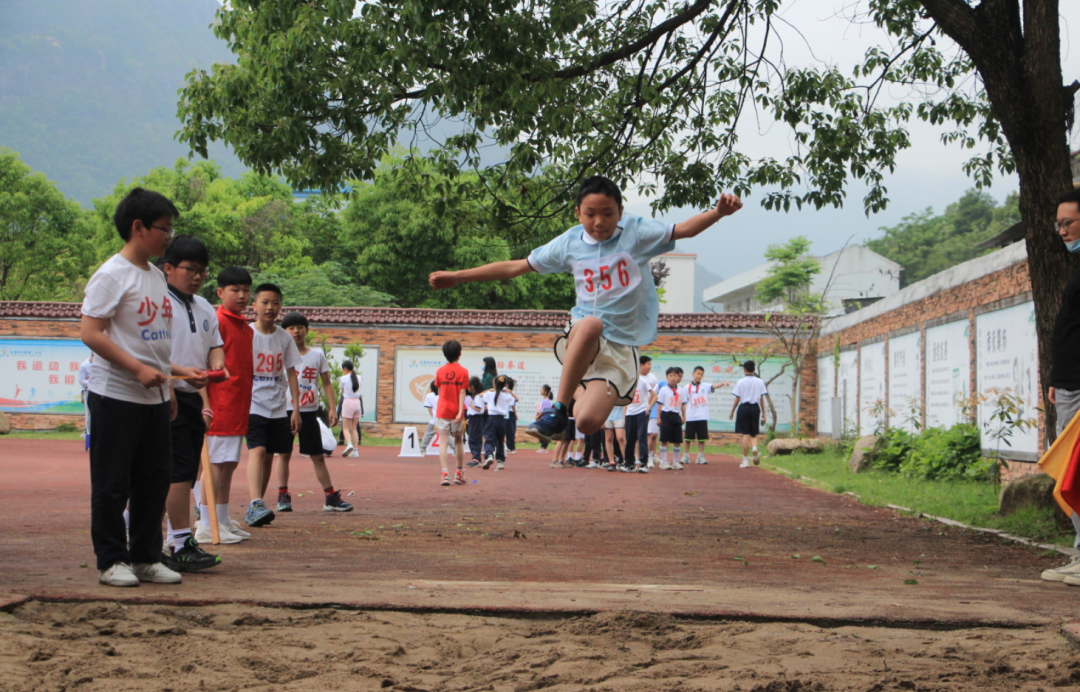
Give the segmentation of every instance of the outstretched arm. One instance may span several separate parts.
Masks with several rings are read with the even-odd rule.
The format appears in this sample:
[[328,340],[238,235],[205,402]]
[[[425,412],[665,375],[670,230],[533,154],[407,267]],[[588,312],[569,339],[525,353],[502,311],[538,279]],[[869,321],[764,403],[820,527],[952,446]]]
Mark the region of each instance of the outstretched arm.
[[496,262],[470,269],[450,272],[444,271],[433,272],[429,277],[429,284],[436,289],[449,288],[462,283],[488,281],[517,278],[533,270],[526,259]]
[[672,239],[677,240],[695,237],[724,217],[733,214],[742,208],[743,204],[738,196],[730,194],[722,194],[716,207],[675,225]]

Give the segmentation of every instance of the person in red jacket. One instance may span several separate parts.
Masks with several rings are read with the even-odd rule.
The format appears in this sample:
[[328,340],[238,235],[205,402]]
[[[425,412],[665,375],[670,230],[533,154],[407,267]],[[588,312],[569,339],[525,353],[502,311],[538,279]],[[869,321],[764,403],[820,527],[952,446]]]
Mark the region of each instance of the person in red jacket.
[[[232,478],[240,459],[241,451],[248,428],[253,382],[253,331],[249,328],[244,313],[250,301],[252,280],[250,274],[243,267],[233,266],[222,269],[217,276],[217,293],[222,304],[216,309],[220,334],[224,344],[225,368],[229,374],[228,380],[208,384],[208,395],[213,418],[207,434],[207,444],[214,486],[220,541],[224,543],[236,543],[251,537],[237,522],[229,517],[229,503]],[[202,506],[199,515],[200,524],[196,534],[196,541],[208,543],[211,539],[210,515],[207,506]]]

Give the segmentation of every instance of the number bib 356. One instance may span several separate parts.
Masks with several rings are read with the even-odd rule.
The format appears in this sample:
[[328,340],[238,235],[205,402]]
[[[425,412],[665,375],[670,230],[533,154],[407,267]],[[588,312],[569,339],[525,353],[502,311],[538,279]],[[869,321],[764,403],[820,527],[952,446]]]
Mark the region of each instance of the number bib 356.
[[599,297],[602,301],[618,298],[629,293],[641,283],[642,277],[637,263],[626,253],[617,253],[598,258],[576,261],[572,263],[578,301],[580,303],[594,302]]

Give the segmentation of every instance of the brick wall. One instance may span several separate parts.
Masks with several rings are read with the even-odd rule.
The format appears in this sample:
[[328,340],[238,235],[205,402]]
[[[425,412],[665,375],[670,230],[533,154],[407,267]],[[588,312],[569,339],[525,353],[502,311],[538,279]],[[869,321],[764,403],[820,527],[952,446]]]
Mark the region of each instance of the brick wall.
[[[552,329],[527,329],[508,331],[497,327],[486,329],[398,326],[359,327],[346,325],[312,323],[312,330],[325,334],[329,345],[362,344],[379,347],[380,394],[376,412],[376,422],[362,424],[366,432],[379,437],[400,437],[403,428],[417,424],[393,424],[393,381],[396,347],[410,348],[439,347],[448,339],[457,339],[466,348],[549,349],[560,332]],[[705,330],[687,331],[661,330],[659,338],[647,348],[665,353],[692,354],[722,354],[743,353],[763,346],[772,339],[764,332],[748,330],[743,333],[731,330],[710,332]],[[79,323],[75,320],[11,318],[0,318],[0,336],[52,338],[79,338]],[[802,430],[812,433],[817,422],[816,363],[812,360],[803,367],[800,412]],[[13,427],[20,429],[51,429],[61,422],[70,421],[83,428],[82,416],[10,414]],[[710,437],[717,442],[724,443],[738,439],[733,434],[715,433]]]

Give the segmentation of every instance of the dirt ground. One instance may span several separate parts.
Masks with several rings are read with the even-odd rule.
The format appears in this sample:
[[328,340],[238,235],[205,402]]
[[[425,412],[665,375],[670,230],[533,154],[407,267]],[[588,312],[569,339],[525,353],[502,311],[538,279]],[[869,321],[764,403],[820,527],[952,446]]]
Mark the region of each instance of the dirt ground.
[[808,624],[686,620],[669,614],[616,611],[591,616],[532,618],[335,610],[295,610],[228,605],[202,607],[130,606],[114,603],[50,604],[31,602],[0,616],[0,685],[10,692],[159,690],[393,690],[413,692],[569,690],[654,691],[728,690],[750,692],[1040,690],[1075,687],[1080,679],[1080,658],[1053,629],[966,628],[944,631],[848,626],[824,628]]

